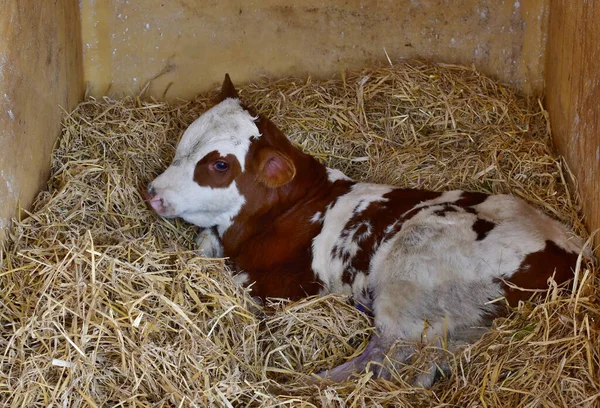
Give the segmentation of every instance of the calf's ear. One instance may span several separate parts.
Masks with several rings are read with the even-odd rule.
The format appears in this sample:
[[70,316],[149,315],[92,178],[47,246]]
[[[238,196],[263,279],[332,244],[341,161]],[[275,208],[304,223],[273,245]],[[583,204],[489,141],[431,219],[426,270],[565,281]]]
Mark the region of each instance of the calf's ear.
[[290,182],[296,176],[296,169],[294,163],[286,154],[271,147],[262,147],[257,153],[257,173],[256,177],[259,182],[270,188],[278,188]]
[[221,102],[226,99],[229,98],[239,98],[239,96],[234,86],[228,73],[226,73],[225,76],[217,102]]

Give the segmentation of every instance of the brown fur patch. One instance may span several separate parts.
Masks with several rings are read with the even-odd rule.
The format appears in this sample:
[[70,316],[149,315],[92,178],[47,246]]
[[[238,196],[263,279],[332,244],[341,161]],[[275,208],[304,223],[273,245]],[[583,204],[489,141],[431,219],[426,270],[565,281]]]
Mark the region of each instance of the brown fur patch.
[[480,204],[486,200],[489,196],[488,194],[477,192],[463,192],[459,200],[452,204],[462,207],[469,207],[474,206]]
[[268,147],[261,148],[257,155],[258,165],[257,176],[257,180],[271,188],[278,188],[290,182],[296,176],[296,169],[292,160],[287,155],[283,154],[272,148]]
[[[198,185],[203,186],[217,188],[223,188],[228,187],[241,172],[241,166],[238,160],[232,153],[224,157],[220,155],[216,150],[209,153],[199,161],[197,163],[195,167],[193,179]],[[211,167],[219,160],[226,161],[229,167],[226,171],[218,171]]]
[[[554,275],[554,280],[560,284],[573,277],[578,254],[568,252],[561,248],[552,241],[547,240],[545,248],[543,250],[527,255],[521,264],[519,269],[508,281],[519,288],[528,289],[548,289],[548,278]],[[516,306],[519,301],[529,299],[532,295],[532,291],[524,291],[517,289],[511,287],[502,281],[506,299],[511,306]]]
[[488,234],[496,225],[495,223],[479,218],[477,218],[472,227],[474,232],[477,234],[477,240],[480,241],[484,239]]

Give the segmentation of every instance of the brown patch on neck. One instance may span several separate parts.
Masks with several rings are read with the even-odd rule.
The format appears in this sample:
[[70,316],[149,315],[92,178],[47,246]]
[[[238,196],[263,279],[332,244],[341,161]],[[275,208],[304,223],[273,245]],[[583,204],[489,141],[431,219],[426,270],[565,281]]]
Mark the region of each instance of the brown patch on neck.
[[[574,276],[574,270],[578,255],[575,253],[571,253],[561,248],[552,241],[547,240],[545,248],[543,250],[527,255],[520,266],[519,270],[514,274],[507,281],[520,288],[527,289],[548,289],[548,278],[553,276],[555,281],[560,284],[566,281]],[[503,289],[507,300],[510,305],[514,307],[520,301],[529,299],[534,293],[530,291],[523,291],[512,287],[505,282],[502,282]]]
[[[217,188],[223,188],[228,187],[241,172],[241,166],[238,160],[233,154],[229,154],[223,157],[216,151],[212,151],[199,161],[197,163],[195,167],[193,179],[198,185],[203,186]],[[221,160],[226,161],[229,167],[226,171],[220,172],[210,168],[217,160]]]
[[[246,201],[223,236],[224,254],[232,260],[237,269],[248,274],[249,281],[254,282],[251,295],[261,297],[279,297],[295,299],[317,294],[323,286],[312,270],[312,239],[321,232],[322,222],[310,222],[316,213],[325,211],[326,206],[348,191],[352,182],[341,180],[332,183],[328,180],[326,168],[312,157],[299,150],[268,120],[262,117],[256,123],[262,136],[252,142],[246,159],[245,170],[239,177],[238,186]],[[265,148],[274,149],[290,159],[296,170],[295,176],[287,183],[278,187],[270,187],[256,180],[258,151]]]
[[[269,219],[273,219],[303,203],[316,201],[328,193],[328,184],[326,168],[310,155],[304,153],[295,147],[272,122],[262,116],[255,122],[261,134],[260,138],[253,140],[246,156],[245,172],[241,175],[239,185],[240,191],[246,198],[246,202],[234,222],[238,221],[244,223],[249,219],[268,215]],[[266,150],[272,150],[280,153],[290,160],[295,170],[293,178],[289,182],[279,186],[269,186],[258,181],[257,175],[260,170],[260,152]]]

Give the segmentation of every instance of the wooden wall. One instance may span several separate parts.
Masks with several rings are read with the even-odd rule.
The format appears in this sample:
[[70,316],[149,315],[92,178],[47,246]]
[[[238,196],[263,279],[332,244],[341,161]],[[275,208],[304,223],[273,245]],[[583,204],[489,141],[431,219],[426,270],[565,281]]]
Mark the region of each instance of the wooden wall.
[[2,0],[0,4],[0,241],[19,204],[24,208],[28,208],[34,197],[45,184],[49,173],[51,150],[60,130],[61,108],[72,109],[81,98],[83,89],[81,36],[78,0],[41,1],[37,0]]
[[[555,144],[568,163],[576,178],[583,202],[583,208],[589,230],[600,229],[600,1],[550,0],[549,25],[546,60],[546,90],[545,103],[549,112]],[[600,243],[599,236],[595,243]]]

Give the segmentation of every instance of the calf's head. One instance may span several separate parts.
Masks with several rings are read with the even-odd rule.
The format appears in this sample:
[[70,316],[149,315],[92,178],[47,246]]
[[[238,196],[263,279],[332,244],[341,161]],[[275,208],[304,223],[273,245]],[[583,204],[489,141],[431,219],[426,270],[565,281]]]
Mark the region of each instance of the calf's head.
[[218,104],[204,113],[186,129],[177,147],[175,156],[170,166],[148,185],[144,198],[159,215],[170,218],[180,217],[191,223],[203,227],[219,226],[226,229],[245,203],[248,189],[255,187],[274,189],[289,183],[295,176],[296,170],[289,153],[293,147],[269,120],[252,115],[242,104],[230,79],[226,74]]

